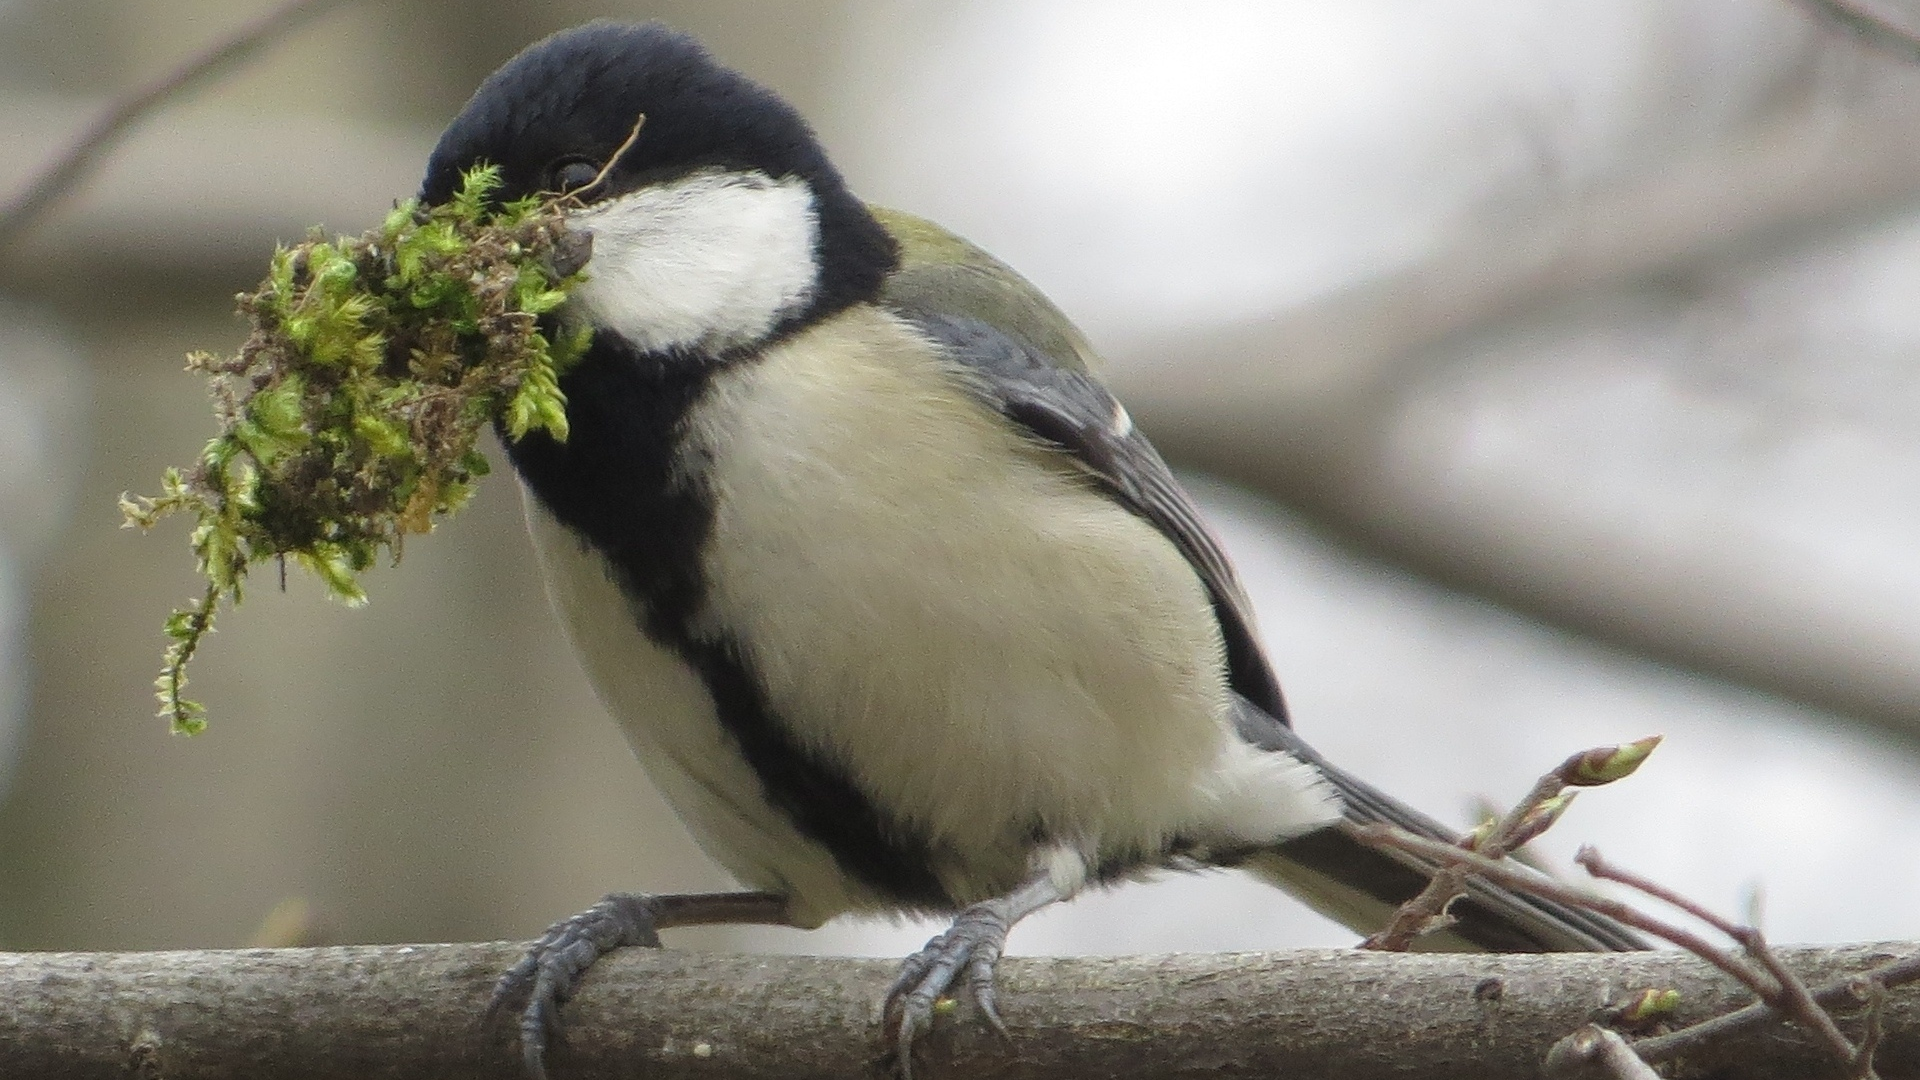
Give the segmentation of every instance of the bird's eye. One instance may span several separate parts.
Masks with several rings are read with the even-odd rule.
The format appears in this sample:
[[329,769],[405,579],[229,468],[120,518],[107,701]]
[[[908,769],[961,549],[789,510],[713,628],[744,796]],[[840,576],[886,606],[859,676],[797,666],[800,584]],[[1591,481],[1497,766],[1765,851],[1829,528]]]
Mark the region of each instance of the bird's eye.
[[568,193],[584,187],[592,182],[600,174],[601,166],[591,161],[580,159],[573,159],[556,164],[550,171],[552,190],[561,193]]

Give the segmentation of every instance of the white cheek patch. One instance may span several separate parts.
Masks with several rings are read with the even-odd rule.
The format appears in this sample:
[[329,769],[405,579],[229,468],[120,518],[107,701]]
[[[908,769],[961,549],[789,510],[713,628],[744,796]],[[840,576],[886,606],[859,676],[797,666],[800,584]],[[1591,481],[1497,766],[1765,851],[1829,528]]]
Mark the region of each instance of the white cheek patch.
[[750,344],[763,338],[783,319],[803,309],[815,293],[818,220],[811,191],[800,178],[774,180],[761,173],[709,172],[638,190],[575,214],[576,224],[593,235],[587,281],[573,296],[592,323],[612,329],[646,352],[687,345],[720,348]]

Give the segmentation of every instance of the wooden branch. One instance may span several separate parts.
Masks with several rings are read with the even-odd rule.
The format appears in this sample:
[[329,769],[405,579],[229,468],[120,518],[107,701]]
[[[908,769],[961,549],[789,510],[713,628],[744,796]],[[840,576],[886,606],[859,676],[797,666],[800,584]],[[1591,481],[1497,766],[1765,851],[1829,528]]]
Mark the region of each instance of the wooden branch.
[[1609,1080],[1661,1080],[1658,1074],[1638,1057],[1623,1037],[1616,1032],[1589,1024],[1563,1040],[1551,1050],[1543,1068],[1543,1075],[1550,1080],[1580,1080],[1597,1077]]
[[[1656,985],[1681,992],[1680,1024],[1740,1008],[1751,996],[1696,958],[1675,953],[1522,956],[1422,955],[1318,951],[1097,959],[1009,959],[1002,964],[1002,1003],[1013,1039],[1004,1044],[960,1010],[927,1041],[916,1076],[1010,1080],[1044,1077],[1208,1077],[1533,1079],[1549,1049],[1606,1005]],[[519,1080],[508,1019],[485,1017],[491,984],[523,946],[493,943],[216,952],[0,954],[0,1076],[287,1080],[460,1077]],[[892,961],[628,950],[603,961],[566,1012],[569,1034],[549,1058],[555,1080],[625,1077],[833,1078],[885,1076],[876,1006],[895,969]],[[1772,1025],[1746,1030],[1688,1053],[1689,1076],[1721,1070],[1752,1080],[1816,1080],[1834,1071],[1825,1050],[1796,1029]],[[1885,1079],[1920,1076],[1920,994],[1886,994],[1877,1062]],[[1920,950],[1910,944],[1781,949],[1782,959],[1811,983],[1828,983]],[[1842,1018],[1852,1032],[1863,1027],[1858,1008]]]

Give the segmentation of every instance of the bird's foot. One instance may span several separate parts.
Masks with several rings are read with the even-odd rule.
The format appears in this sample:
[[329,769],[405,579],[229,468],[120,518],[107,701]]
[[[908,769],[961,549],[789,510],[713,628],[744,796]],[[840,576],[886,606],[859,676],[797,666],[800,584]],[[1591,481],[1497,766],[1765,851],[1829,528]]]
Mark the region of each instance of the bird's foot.
[[520,1042],[527,1073],[534,1080],[545,1080],[544,1054],[549,1042],[560,1033],[559,1008],[574,993],[586,972],[604,955],[623,946],[660,946],[657,898],[641,894],[611,894],[585,911],[553,924],[496,983],[489,1009],[490,1015],[511,1001],[526,1000],[519,1019]]
[[903,1080],[911,1079],[911,1053],[914,1042],[932,1027],[937,1002],[963,978],[985,1020],[1004,1037],[1009,1033],[997,1008],[994,979],[996,962],[1002,955],[1010,929],[1020,915],[1012,898],[995,898],[966,907],[946,931],[930,940],[922,950],[906,959],[886,998],[885,1016],[896,1020],[895,1052]]
[[672,895],[612,894],[584,912],[554,924],[496,984],[489,1010],[490,1016],[508,1003],[525,999],[518,1024],[526,1074],[533,1080],[546,1080],[544,1058],[547,1047],[560,1033],[559,1007],[574,994],[586,972],[604,955],[625,946],[660,946],[659,930],[698,925],[731,924],[789,925],[788,900],[780,895],[760,891]]

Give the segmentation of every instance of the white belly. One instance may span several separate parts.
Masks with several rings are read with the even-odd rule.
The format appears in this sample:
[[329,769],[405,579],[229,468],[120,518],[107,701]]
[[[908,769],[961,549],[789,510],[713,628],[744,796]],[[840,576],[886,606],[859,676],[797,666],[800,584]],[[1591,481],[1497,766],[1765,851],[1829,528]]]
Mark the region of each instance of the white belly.
[[858,308],[720,375],[689,424],[708,464],[716,515],[707,559],[708,624],[741,642],[772,708],[806,745],[847,764],[868,796],[953,856],[938,872],[956,897],[977,898],[1023,873],[1036,834],[1077,849],[1090,858],[1139,851],[1158,853],[1170,838],[1264,841],[1297,834],[1329,820],[1337,804],[1304,766],[1247,748],[1231,730],[1221,636],[1204,587],[1176,548],[1147,523],[1096,489],[1057,452],[1034,445],[988,412],[903,322]]

